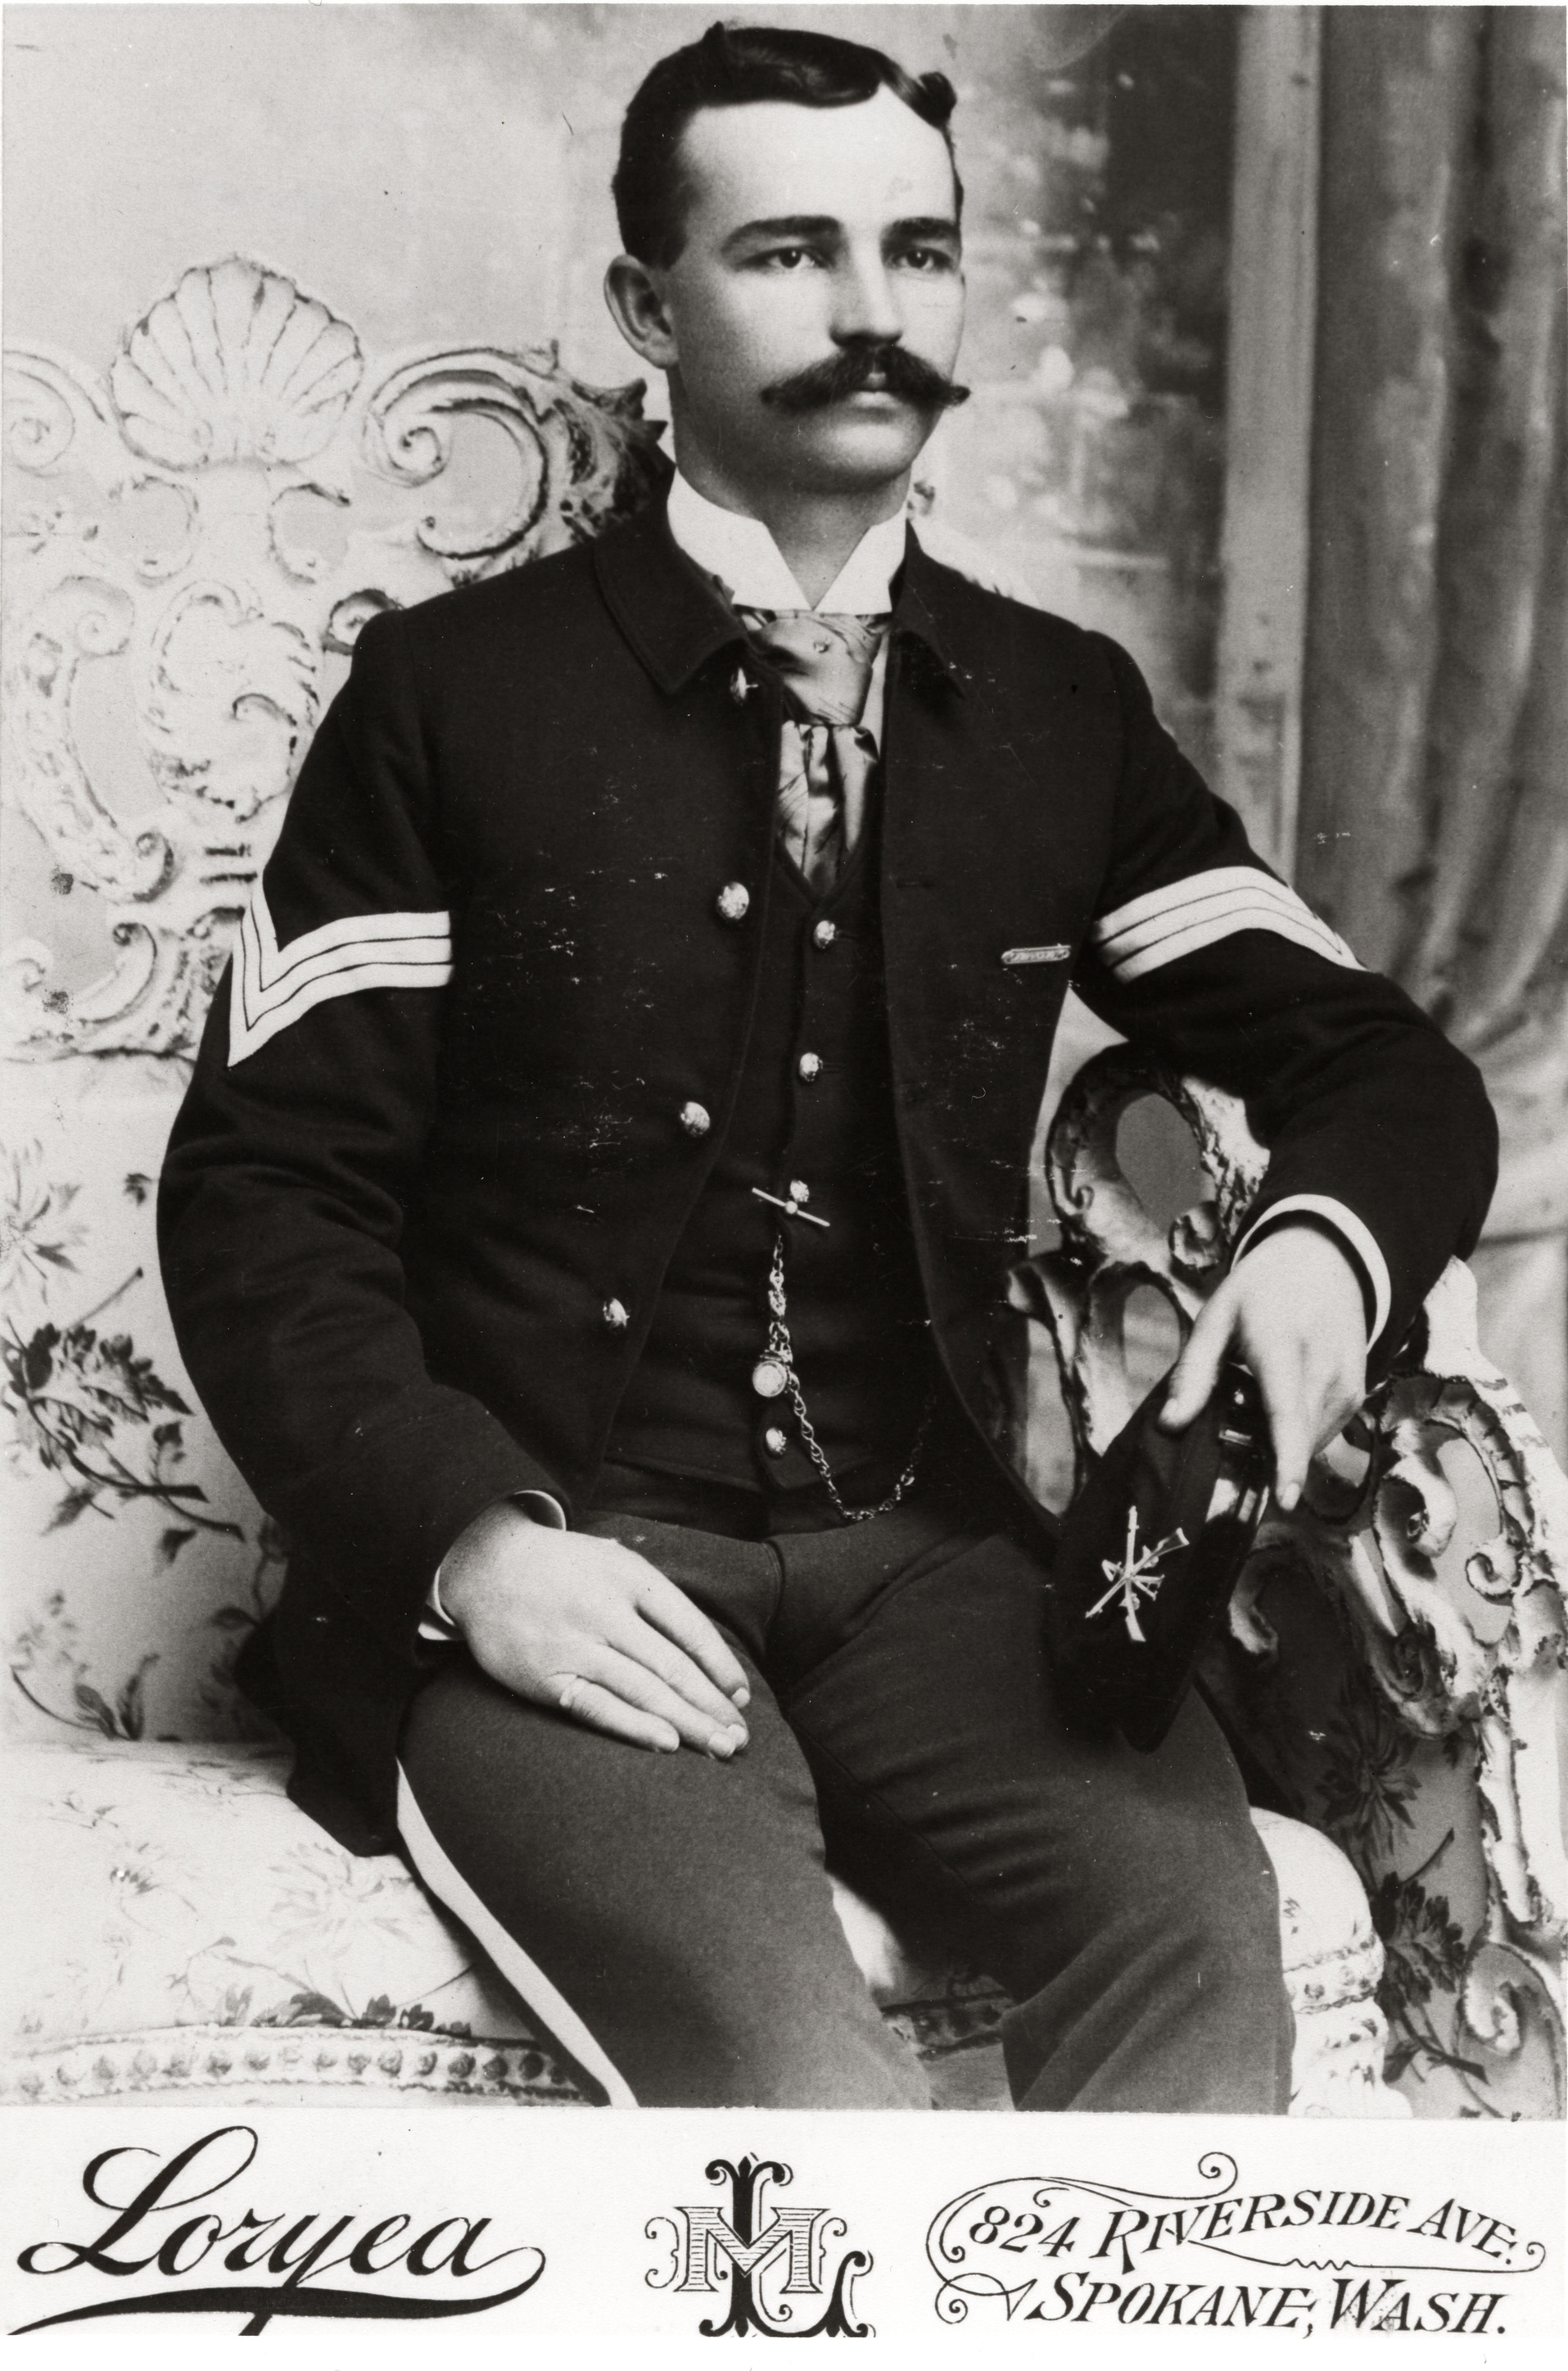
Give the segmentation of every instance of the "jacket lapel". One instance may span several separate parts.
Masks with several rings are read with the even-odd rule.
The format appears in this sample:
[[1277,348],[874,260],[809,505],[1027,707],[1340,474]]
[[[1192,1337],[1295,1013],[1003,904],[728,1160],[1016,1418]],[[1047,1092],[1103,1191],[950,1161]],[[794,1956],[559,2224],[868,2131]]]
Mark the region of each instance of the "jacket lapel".
[[733,612],[674,542],[662,499],[597,539],[593,548],[594,566],[607,607],[636,654],[663,690],[671,694],[684,688],[709,657],[728,645],[744,643],[744,630]]

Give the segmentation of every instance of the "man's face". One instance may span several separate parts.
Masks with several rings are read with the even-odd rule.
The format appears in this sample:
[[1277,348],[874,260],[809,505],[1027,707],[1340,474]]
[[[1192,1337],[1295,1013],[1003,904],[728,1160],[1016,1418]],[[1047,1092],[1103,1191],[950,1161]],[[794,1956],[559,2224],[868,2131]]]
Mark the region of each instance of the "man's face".
[[[656,275],[668,320],[678,428],[738,480],[829,492],[867,490],[896,479],[911,466],[943,407],[937,386],[924,386],[920,364],[946,381],[955,362],[963,320],[963,288],[952,168],[942,135],[884,88],[862,104],[827,110],[775,101],[701,111],[686,129],[682,152],[688,186],[685,245],[676,261]],[[847,394],[790,383],[847,358],[873,356],[876,349],[900,348],[917,364]]]

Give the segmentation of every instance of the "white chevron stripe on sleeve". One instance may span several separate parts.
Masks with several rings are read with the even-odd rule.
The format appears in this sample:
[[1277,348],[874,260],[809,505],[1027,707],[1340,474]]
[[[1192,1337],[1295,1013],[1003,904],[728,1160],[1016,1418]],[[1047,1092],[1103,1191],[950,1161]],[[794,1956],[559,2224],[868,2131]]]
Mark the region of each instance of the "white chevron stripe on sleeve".
[[1266,930],[1290,940],[1344,967],[1362,968],[1351,949],[1295,892],[1265,872],[1249,865],[1213,868],[1134,898],[1096,921],[1091,936],[1102,961],[1117,977],[1127,982],[1242,930]]
[[237,940],[231,989],[229,1066],[236,1064],[320,1002],[371,988],[441,988],[452,974],[450,917],[445,911],[398,912],[345,918],[306,932],[281,950],[259,876]]

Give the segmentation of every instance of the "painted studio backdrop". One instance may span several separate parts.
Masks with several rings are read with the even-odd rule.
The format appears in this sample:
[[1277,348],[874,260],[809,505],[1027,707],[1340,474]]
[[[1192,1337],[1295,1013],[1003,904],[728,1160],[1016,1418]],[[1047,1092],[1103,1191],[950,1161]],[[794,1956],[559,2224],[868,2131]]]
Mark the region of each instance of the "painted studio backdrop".
[[[233,1653],[276,1592],[287,1550],[219,1452],[182,1375],[157,1287],[151,1210],[162,1149],[204,1012],[300,759],[366,616],[585,536],[660,482],[661,385],[641,393],[598,292],[617,237],[607,191],[621,108],[650,63],[710,21],[691,6],[27,7],[6,17],[5,1094],[0,1173],[8,1718],[52,1878],[22,1952],[4,2097],[239,2083],[560,2099],[572,2086],[495,1976],[393,1862],[353,1861],[283,1801],[277,1752],[231,1689]],[[1387,2112],[1489,2117],[1561,2113],[1565,1488],[1545,1449],[1568,1447],[1568,1105],[1562,11],[1527,8],[843,7],[831,25],[956,82],[972,317],[963,371],[976,391],[922,462],[916,504],[1058,607],[1130,645],[1168,722],[1281,872],[1483,1063],[1505,1124],[1505,1177],[1475,1272],[1482,1360],[1459,1306],[1373,1425],[1341,1505],[1274,1532],[1209,1676],[1251,1747],[1259,1804],[1333,1839],[1361,1879],[1297,2006],[1347,2018]],[[1074,1471],[1057,1359],[1119,1360],[1127,1390],[1174,1336],[1204,1261],[1178,1215],[1210,1189],[1170,1110],[1117,1091],[1089,1101],[1038,1203],[1043,1262],[1020,1281],[1037,1346],[1016,1394],[1017,1452],[1058,1504]],[[897,2013],[949,2064],[955,2104],[997,2098],[993,1997],[960,1972],[905,1973]],[[1102,1129],[1153,1214],[1136,1254],[1071,1218],[1072,1161]],[[1079,1013],[1056,1087],[1106,1039]],[[811,24],[824,12],[783,6],[736,17]]]

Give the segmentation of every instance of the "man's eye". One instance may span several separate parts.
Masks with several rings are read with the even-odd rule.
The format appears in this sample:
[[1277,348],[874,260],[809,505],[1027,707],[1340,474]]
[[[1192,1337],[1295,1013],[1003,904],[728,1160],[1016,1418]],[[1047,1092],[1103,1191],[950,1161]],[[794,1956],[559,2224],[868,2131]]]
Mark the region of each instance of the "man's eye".
[[921,272],[933,273],[956,270],[956,258],[946,249],[917,246],[902,249],[896,260],[902,264]]
[[802,266],[816,260],[815,251],[808,248],[796,246],[766,250],[758,260],[766,266],[786,271],[797,271]]

